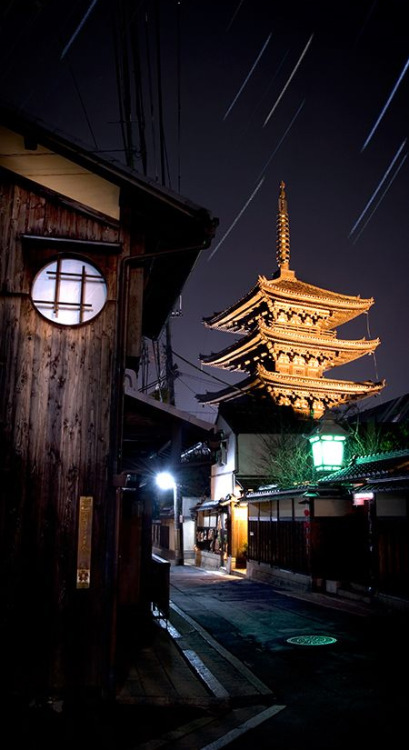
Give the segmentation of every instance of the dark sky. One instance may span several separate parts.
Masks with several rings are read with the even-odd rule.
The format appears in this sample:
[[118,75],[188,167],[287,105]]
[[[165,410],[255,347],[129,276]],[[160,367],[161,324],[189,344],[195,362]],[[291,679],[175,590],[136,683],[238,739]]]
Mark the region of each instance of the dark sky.
[[[290,222],[291,250],[290,266],[301,280],[344,294],[375,298],[370,313],[338,329],[339,338],[381,338],[376,354],[327,373],[327,377],[355,380],[387,380],[382,396],[361,402],[362,409],[409,392],[408,292],[409,204],[407,146],[409,75],[409,35],[405,0],[345,0],[341,2],[234,0],[149,0],[128,3],[138,32],[148,153],[147,175],[209,210],[220,222],[213,245],[202,254],[183,292],[182,314],[171,319],[172,346],[181,375],[176,384],[177,406],[213,422],[216,408],[199,405],[193,394],[217,390],[222,386],[211,375],[230,383],[242,379],[211,367],[200,373],[199,355],[219,351],[234,341],[233,335],[207,330],[201,319],[234,303],[256,284],[259,273],[271,277],[276,270],[275,256],[277,203],[280,180],[286,182]],[[0,98],[92,149],[124,161],[116,78],[112,7],[119,8],[121,3],[107,0],[7,0],[0,8]],[[165,162],[160,160],[157,51],[159,27]],[[143,162],[137,153],[134,167],[143,174]],[[140,143],[134,122],[135,146]],[[154,11],[161,11],[158,27]]]

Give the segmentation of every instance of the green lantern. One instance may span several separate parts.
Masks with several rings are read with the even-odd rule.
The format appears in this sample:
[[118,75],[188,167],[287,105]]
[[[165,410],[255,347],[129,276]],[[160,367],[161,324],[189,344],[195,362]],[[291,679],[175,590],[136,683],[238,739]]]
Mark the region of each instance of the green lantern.
[[325,418],[314,433],[308,438],[311,446],[314,465],[316,472],[330,472],[339,470],[343,466],[346,435],[346,431],[337,424],[333,418]]

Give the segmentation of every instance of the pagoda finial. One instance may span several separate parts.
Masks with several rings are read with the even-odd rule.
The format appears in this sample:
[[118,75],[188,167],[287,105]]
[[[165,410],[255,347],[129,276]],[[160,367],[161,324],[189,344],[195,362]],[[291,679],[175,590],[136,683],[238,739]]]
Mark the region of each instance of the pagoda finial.
[[278,204],[277,229],[277,249],[276,253],[277,263],[280,269],[289,269],[290,249],[289,216],[288,215],[287,204],[284,181],[281,181],[280,186],[280,190]]

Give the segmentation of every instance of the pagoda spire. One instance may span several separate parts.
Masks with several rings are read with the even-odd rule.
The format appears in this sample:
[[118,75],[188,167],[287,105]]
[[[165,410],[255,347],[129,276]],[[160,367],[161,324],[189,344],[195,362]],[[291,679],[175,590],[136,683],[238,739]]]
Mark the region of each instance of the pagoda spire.
[[281,181],[280,186],[280,190],[278,202],[277,229],[277,248],[276,253],[277,263],[280,270],[289,270],[290,248],[290,240],[289,221],[284,181]]
[[213,394],[197,395],[198,400],[209,405],[237,399],[239,395],[250,394],[262,399],[268,397],[278,406],[291,407],[296,414],[303,418],[320,419],[327,411],[344,404],[378,394],[385,386],[385,381],[377,382],[368,381],[356,382],[328,378],[325,373],[332,368],[350,363],[362,356],[373,353],[380,341],[376,339],[343,340],[337,337],[336,328],[368,311],[375,300],[343,294],[315,286],[298,279],[290,266],[290,236],[285,183],[281,180],[278,203],[276,256],[278,267],[271,280],[259,274],[257,285],[234,304],[204,321],[207,327],[241,335],[234,343],[220,352],[206,357],[200,356],[202,363],[227,370],[247,373],[247,377],[238,384]]

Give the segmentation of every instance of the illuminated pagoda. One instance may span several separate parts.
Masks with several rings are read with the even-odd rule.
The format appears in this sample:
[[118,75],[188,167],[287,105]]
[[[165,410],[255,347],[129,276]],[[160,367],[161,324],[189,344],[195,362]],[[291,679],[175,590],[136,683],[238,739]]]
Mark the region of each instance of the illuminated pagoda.
[[202,403],[217,404],[251,393],[258,396],[271,398],[276,405],[291,407],[300,416],[318,419],[327,411],[344,404],[373,396],[381,391],[386,382],[354,382],[326,378],[325,373],[334,367],[349,363],[367,354],[372,354],[380,343],[379,339],[342,340],[337,338],[335,328],[368,311],[375,300],[340,294],[317,287],[299,280],[289,266],[290,254],[290,237],[285,184],[281,181],[278,205],[277,230],[277,271],[271,280],[259,275],[257,285],[246,295],[231,307],[202,320],[207,328],[239,334],[237,342],[218,353],[200,357],[202,364],[231,371],[246,373],[247,377],[239,383],[215,393],[200,394],[195,397]]

